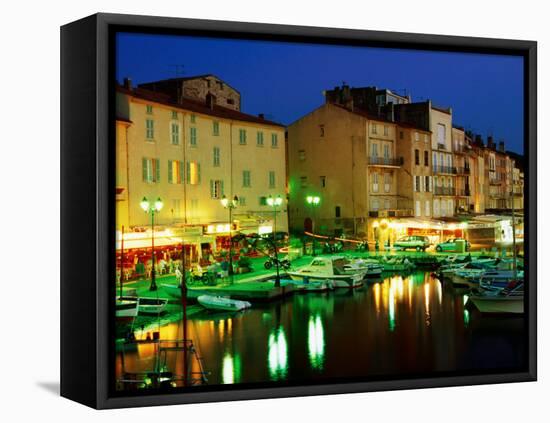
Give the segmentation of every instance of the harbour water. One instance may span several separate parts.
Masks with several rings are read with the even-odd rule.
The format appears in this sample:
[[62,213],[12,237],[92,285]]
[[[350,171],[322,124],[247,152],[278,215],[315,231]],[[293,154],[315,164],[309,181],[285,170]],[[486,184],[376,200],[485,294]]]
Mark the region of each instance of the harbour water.
[[[360,379],[427,374],[434,376],[439,372],[500,371],[522,368],[526,360],[524,316],[483,316],[467,302],[467,296],[440,281],[427,272],[417,272],[407,276],[392,276],[370,281],[364,287],[353,290],[336,290],[325,293],[297,294],[277,302],[254,305],[253,309],[237,313],[214,313],[205,311],[192,316],[187,323],[188,336],[193,342],[207,372],[208,384],[260,383],[269,381],[312,382],[333,381],[344,378]],[[156,350],[154,345],[144,344],[117,354],[116,363],[117,379],[121,376],[123,365],[126,371],[135,372],[150,371],[154,365]],[[182,339],[183,324],[179,321],[160,326],[160,339]],[[165,356],[164,369],[177,373],[182,373],[182,352],[172,352]],[[148,334],[137,331],[137,339],[145,338]],[[192,371],[199,370],[195,363]]]

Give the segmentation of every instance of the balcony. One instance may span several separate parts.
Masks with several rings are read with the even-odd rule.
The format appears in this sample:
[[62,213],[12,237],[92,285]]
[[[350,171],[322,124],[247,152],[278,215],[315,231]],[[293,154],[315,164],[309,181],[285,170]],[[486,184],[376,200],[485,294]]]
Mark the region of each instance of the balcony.
[[447,174],[456,175],[457,171],[456,167],[450,166],[446,166],[436,165],[432,167],[432,169],[434,174]]
[[456,194],[455,188],[453,187],[444,187],[436,186],[434,189],[434,195],[447,196],[455,196]]
[[456,191],[456,196],[461,197],[466,197],[470,196],[470,189],[468,188],[463,189],[459,188],[457,188]]
[[437,150],[447,150],[445,144],[443,143],[438,143],[437,146]]
[[470,168],[468,167],[457,167],[456,170],[456,174],[461,175],[470,175]]
[[501,185],[501,183],[502,181],[498,179],[494,178],[490,178],[489,180],[489,184],[491,185],[498,186],[496,185]]
[[375,218],[394,217],[411,217],[415,215],[412,209],[385,209],[383,210],[369,211],[369,217]]
[[380,157],[374,156],[369,156],[368,159],[368,165],[371,166],[394,167],[399,167],[403,165],[403,157],[395,158]]

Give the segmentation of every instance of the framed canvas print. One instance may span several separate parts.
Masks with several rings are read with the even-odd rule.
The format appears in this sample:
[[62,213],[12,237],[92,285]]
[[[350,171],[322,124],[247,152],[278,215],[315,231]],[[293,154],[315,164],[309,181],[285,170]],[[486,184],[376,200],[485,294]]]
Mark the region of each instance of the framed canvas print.
[[108,408],[536,380],[536,42],[120,15],[99,14],[62,26],[61,267],[61,388],[63,396],[96,408]]

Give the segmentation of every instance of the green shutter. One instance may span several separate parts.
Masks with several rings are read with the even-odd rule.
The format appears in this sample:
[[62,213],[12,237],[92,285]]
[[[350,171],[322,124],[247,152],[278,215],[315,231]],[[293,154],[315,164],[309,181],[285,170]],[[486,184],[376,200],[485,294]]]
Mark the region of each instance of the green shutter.
[[168,160],[168,183],[173,183],[173,176],[172,161],[170,160]]
[[225,181],[221,180],[221,192],[222,198],[225,194],[224,189],[224,182]]
[[201,170],[200,163],[197,163],[197,184],[200,184],[201,182]]
[[148,182],[147,162],[147,161],[146,157],[145,159],[144,157],[142,160],[142,170],[143,182]]
[[190,163],[188,160],[186,163],[186,179],[187,183],[190,183]]
[[180,183],[180,184],[184,182],[183,171],[184,173],[184,163],[185,162],[181,161],[179,163],[179,179],[178,183]]
[[214,198],[214,181],[212,180],[210,180],[210,192],[211,198]]
[[155,159],[156,163],[156,177],[155,182],[160,182],[160,161],[159,159]]

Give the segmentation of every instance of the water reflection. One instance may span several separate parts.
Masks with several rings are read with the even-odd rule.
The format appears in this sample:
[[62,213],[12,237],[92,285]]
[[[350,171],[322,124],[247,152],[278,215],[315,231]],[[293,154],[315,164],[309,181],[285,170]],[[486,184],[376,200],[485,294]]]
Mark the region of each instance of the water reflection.
[[[405,276],[392,276],[379,281],[366,283],[365,287],[351,292],[339,290],[324,294],[300,294],[272,304],[257,304],[244,314],[213,314],[201,311],[188,321],[188,332],[207,371],[209,384],[228,384],[273,381],[296,381],[335,377],[359,377],[478,368],[481,359],[487,367],[494,366],[495,356],[489,354],[479,355],[479,345],[492,345],[490,340],[496,339],[509,350],[497,356],[500,364],[506,356],[508,366],[514,366],[524,357],[516,346],[522,344],[522,325],[518,323],[515,330],[510,330],[510,319],[481,319],[478,313],[466,308],[467,296],[458,295],[428,273],[418,272]],[[159,361],[158,344],[144,343],[117,356],[116,368],[118,377],[126,372],[149,372],[155,368],[183,375],[183,358],[180,352],[168,352],[165,360]],[[182,325],[179,321],[151,329],[139,330],[135,333],[138,339],[144,339],[155,331],[160,331],[160,339],[182,339]],[[188,371],[195,372],[200,370],[194,364]]]
[[288,352],[286,339],[283,326],[280,326],[269,335],[268,348],[268,362],[271,379],[274,380],[284,379],[286,377],[288,369]]
[[318,314],[315,316],[310,316],[308,327],[308,348],[310,364],[313,369],[320,370],[323,368],[325,349],[324,329],[320,315]]

